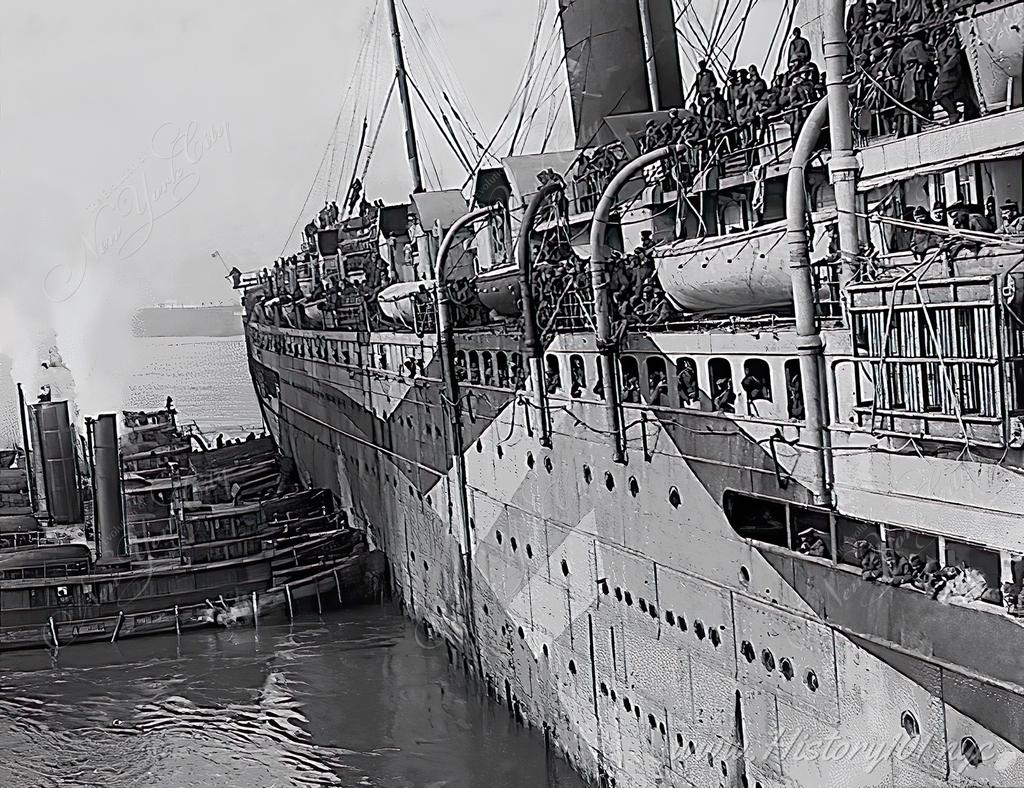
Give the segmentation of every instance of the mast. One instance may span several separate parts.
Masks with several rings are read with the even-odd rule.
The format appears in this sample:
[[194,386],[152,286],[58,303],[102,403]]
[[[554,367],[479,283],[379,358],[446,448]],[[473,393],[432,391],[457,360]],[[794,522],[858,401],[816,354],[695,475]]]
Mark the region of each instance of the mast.
[[641,23],[644,51],[652,111],[660,111],[660,93],[655,52],[654,36],[649,4],[648,0],[638,0]]
[[30,507],[34,513],[35,511],[37,499],[36,488],[36,481],[32,464],[30,450],[29,431],[27,417],[27,408],[22,385],[19,381],[17,387],[19,406],[19,413],[22,433],[24,453],[24,459],[26,467],[29,490]]
[[414,193],[419,193],[424,191],[420,167],[411,102],[396,5],[396,0],[388,0],[394,51],[396,80],[398,85],[404,120],[406,149],[412,178]]

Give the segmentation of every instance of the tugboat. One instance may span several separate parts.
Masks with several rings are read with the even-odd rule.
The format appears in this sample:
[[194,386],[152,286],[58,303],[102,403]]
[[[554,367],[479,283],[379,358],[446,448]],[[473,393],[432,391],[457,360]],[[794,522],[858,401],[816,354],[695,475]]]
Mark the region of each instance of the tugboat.
[[[162,411],[123,413],[121,441],[115,413],[86,420],[87,439],[79,442],[69,421],[67,401],[40,402],[24,411],[25,448],[0,477],[4,493],[0,515],[0,651],[36,647],[59,648],[70,644],[219,625],[257,624],[259,617],[278,609],[292,613],[300,600],[314,598],[321,611],[324,598],[354,601],[375,581],[363,543],[322,490],[297,491],[278,465],[269,439],[255,439],[218,449],[192,450],[205,444],[177,426],[171,400]],[[79,454],[84,454],[89,473],[79,474]],[[88,474],[90,486],[78,481]]]

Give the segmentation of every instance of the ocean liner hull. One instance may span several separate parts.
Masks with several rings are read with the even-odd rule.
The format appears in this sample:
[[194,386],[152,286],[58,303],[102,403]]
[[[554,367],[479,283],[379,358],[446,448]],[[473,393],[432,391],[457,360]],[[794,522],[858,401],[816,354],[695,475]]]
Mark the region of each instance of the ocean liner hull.
[[[539,729],[589,778],[606,784],[694,786],[1024,784],[1021,669],[1024,629],[997,607],[942,605],[913,590],[868,583],[853,569],[739,537],[727,518],[724,503],[732,489],[810,505],[805,476],[810,461],[799,447],[800,427],[648,405],[626,405],[627,464],[617,464],[597,397],[551,397],[552,446],[543,446],[529,395],[496,386],[465,385],[462,445],[471,544],[464,545],[458,486],[462,477],[441,405],[440,367],[432,337],[338,332],[322,347],[323,335],[248,322],[247,333],[251,372],[264,414],[282,451],[294,458],[303,482],[330,489],[351,518],[388,557],[394,589],[414,618],[427,622],[509,710]],[[892,515],[905,524],[964,515],[962,505],[927,487],[964,464],[939,460],[924,474],[906,458],[891,459],[885,480],[862,451],[837,458],[836,478],[852,480],[849,498],[866,511],[879,504],[874,493],[853,496],[851,488],[891,487]],[[728,350],[775,359],[797,353],[791,332],[724,336]],[[716,354],[715,337],[667,335],[632,340],[633,352]],[[521,352],[517,337],[460,331],[456,346],[496,354]],[[561,335],[547,352],[586,357],[588,379],[596,372],[592,336]],[[981,528],[1002,516],[979,503],[973,510]],[[423,361],[423,374],[410,377],[401,364],[409,356]],[[470,580],[463,579],[464,553],[472,555]],[[987,478],[992,490],[1014,482]]]

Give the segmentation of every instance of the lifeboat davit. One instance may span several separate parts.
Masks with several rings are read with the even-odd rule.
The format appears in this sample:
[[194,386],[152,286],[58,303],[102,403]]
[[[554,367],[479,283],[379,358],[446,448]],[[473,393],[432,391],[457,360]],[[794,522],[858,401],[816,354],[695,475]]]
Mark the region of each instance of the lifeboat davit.
[[[773,310],[791,311],[792,307],[792,288],[789,267],[788,249],[785,242],[786,224],[785,220],[742,232],[715,237],[677,241],[654,250],[657,275],[667,296],[676,307],[691,313],[712,313],[747,314]],[[828,250],[827,223],[817,222],[811,252],[811,260],[823,258]]]
[[414,325],[416,318],[416,302],[425,298],[432,298],[435,286],[434,280],[420,280],[412,282],[400,282],[389,286],[380,292],[377,297],[378,303],[384,316],[391,321],[408,325]]

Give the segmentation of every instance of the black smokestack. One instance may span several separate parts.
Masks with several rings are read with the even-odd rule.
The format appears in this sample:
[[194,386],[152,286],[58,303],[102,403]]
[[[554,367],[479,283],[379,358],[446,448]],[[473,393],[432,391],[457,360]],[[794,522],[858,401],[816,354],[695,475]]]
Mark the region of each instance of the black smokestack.
[[102,414],[93,422],[94,478],[94,515],[99,557],[97,564],[110,569],[125,567],[129,564],[125,542],[125,530],[123,513],[119,447],[115,414]]
[[34,403],[31,408],[36,448],[36,467],[41,470],[45,489],[45,506],[50,521],[57,524],[79,523],[83,520],[75,437],[70,420],[68,403],[64,401]]

